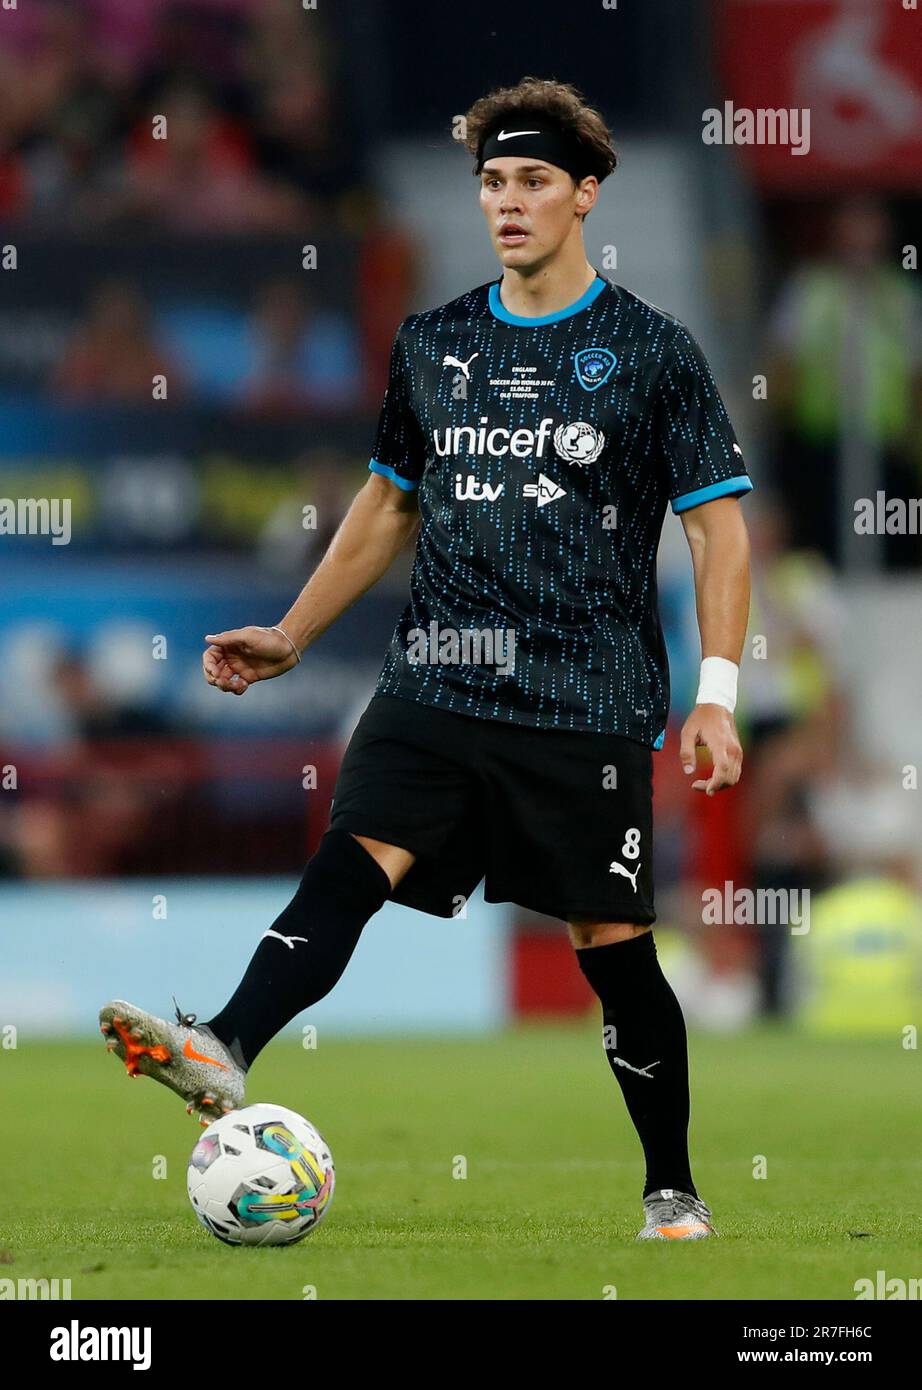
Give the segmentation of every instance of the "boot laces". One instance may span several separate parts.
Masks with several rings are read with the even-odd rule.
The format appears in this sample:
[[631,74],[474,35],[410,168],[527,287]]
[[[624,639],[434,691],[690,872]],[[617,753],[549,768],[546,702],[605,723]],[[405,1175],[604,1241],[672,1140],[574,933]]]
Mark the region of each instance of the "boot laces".
[[196,1023],[197,1015],[193,1013],[189,1014],[184,1014],[177,1002],[176,997],[172,996],[175,1009],[176,1019],[181,1026],[192,1027]]

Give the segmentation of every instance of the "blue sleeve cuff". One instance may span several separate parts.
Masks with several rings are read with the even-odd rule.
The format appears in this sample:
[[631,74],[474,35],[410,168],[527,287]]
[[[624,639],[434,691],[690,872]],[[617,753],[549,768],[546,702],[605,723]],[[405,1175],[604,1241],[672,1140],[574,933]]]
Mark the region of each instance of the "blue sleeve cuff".
[[369,464],[369,470],[380,474],[388,478],[404,490],[412,490],[418,487],[418,481],[410,480],[403,477],[396,473],[394,469],[372,458]]
[[729,495],[741,495],[753,489],[753,484],[748,476],[742,475],[719,481],[673,499],[671,504],[673,512],[677,514],[719,497]]

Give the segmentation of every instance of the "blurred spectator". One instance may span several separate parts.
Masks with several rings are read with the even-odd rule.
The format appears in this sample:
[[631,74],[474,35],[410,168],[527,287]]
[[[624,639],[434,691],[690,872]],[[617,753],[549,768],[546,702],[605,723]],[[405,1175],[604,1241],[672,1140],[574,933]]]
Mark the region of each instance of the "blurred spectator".
[[828,1036],[877,1036],[892,1040],[917,1018],[922,997],[922,901],[919,890],[922,865],[913,797],[900,784],[897,769],[872,762],[857,748],[834,781],[814,788],[814,815],[828,845],[838,883],[811,903],[810,932],[801,939],[803,971],[798,990],[803,1022],[811,1031]]
[[84,0],[84,11],[92,25],[94,55],[98,71],[114,84],[128,86],[149,56],[155,51],[160,7],[151,5],[150,0]]
[[[743,840],[751,855],[750,872],[754,888],[798,893],[819,888],[829,880],[825,842],[815,824],[810,801],[811,788],[837,768],[842,742],[843,706],[839,667],[843,629],[843,612],[833,572],[818,553],[789,551],[789,519],[779,500],[761,495],[747,513],[751,539],[753,588],[750,629],[754,658],[747,662],[744,688],[747,767],[743,785]],[[790,930],[778,922],[754,928],[762,1012],[768,1016],[786,1013],[791,1005],[789,969]]]
[[293,277],[274,280],[265,285],[259,293],[250,330],[248,374],[242,386],[245,407],[253,412],[275,415],[303,411],[307,407],[346,407],[357,401],[360,391],[359,361],[353,331],[343,316],[314,310],[309,292],[302,281]]
[[354,193],[342,206],[344,229],[361,243],[357,301],[363,349],[366,402],[373,411],[378,410],[386,388],[391,344],[400,321],[405,317],[420,280],[420,250],[414,239],[390,218],[380,197],[372,190],[361,190]]
[[21,157],[11,148],[7,134],[0,124],[0,219],[13,219],[22,215],[27,201],[27,186],[24,166]]
[[878,547],[888,568],[920,564],[922,544],[918,536],[857,536],[854,531],[854,504],[859,497],[873,497],[878,489],[901,499],[918,494],[919,480],[912,458],[922,389],[922,313],[911,275],[900,268],[891,248],[891,226],[887,208],[878,198],[869,195],[849,197],[832,210],[827,258],[796,270],[782,291],[770,325],[772,402],[780,429],[776,477],[780,491],[797,502],[793,515],[793,544],[819,548],[832,563],[871,567]]
[[119,188],[121,179],[120,168],[111,144],[118,115],[112,96],[101,86],[89,84],[76,91],[60,104],[42,136],[32,143],[23,161],[24,203],[32,223],[56,232],[92,226],[104,220],[106,207]]
[[0,63],[0,125],[14,142],[27,141],[47,129],[55,114],[82,84],[92,80],[93,55],[86,14],[78,7],[61,0],[53,3],[39,3],[21,7],[14,20],[5,14]]
[[13,806],[0,807],[0,880],[21,877],[24,867],[22,856],[17,842],[18,824],[17,808]]
[[[356,488],[349,466],[349,460],[333,450],[323,450],[303,457],[297,464],[295,482],[290,495],[281,501],[264,526],[258,540],[258,556],[264,568],[279,574],[289,574],[305,580],[322,558],[352,501]],[[304,523],[306,505],[316,508],[316,526],[308,529]]]
[[319,70],[316,63],[289,53],[271,72],[258,91],[254,134],[260,165],[266,172],[293,184],[306,195],[334,200],[358,183],[360,141],[350,128],[347,112],[334,112],[328,76]]
[[3,46],[0,52],[0,215],[14,217],[70,214],[68,195],[81,195],[90,174],[103,159],[103,142],[113,136],[115,114],[112,98],[94,71],[94,59],[85,15],[69,4],[46,4],[26,7],[4,24]]
[[[90,0],[78,7],[61,0],[32,0],[5,29],[0,62],[0,215],[61,227],[134,226],[183,234],[296,233],[362,184],[363,143],[348,104],[333,95],[345,89],[324,18],[281,0],[167,0],[154,7],[142,0]],[[166,137],[154,139],[153,117],[166,117]]]
[[[135,67],[142,73],[140,85],[143,100],[153,92],[161,89],[175,76],[191,76],[205,73],[229,97],[241,79],[241,52],[252,16],[257,14],[265,0],[161,0],[152,7],[147,0],[141,0],[151,13],[146,26],[147,41],[136,49]],[[126,23],[122,7],[125,0],[91,0],[98,16],[97,43],[108,52],[113,35],[118,35],[119,19],[123,30],[122,45],[129,44],[135,31],[134,16]],[[146,32],[143,20],[139,32]]]
[[169,398],[183,392],[183,381],[180,371],[157,344],[143,300],[131,284],[111,280],[99,290],[91,304],[87,320],[75,333],[68,348],[52,374],[50,385],[53,393],[66,400],[89,403],[139,403],[153,401],[153,376],[163,374],[167,377]]
[[[67,734],[45,759],[23,754],[28,769],[10,821],[3,829],[6,865],[0,872],[21,873],[27,877],[107,875],[127,871],[134,855],[149,853],[152,844],[169,832],[163,813],[175,809],[181,794],[182,753],[162,741],[170,727],[158,709],[131,698],[103,682],[80,653],[60,653],[53,662],[52,683]],[[136,659],[136,652],[125,652],[129,666]]]
[[75,654],[66,654],[58,661],[54,675],[55,687],[77,741],[165,733],[169,726],[162,714],[148,703],[136,703],[115,699],[95,677],[81,657]]
[[31,878],[112,876],[125,872],[131,855],[149,844],[168,805],[158,804],[140,779],[133,782],[121,767],[107,767],[101,755],[93,749],[93,755],[77,755],[61,762],[54,788],[23,798],[15,825],[15,846],[18,864],[23,875]]
[[[263,176],[256,167],[251,142],[243,126],[221,113],[200,83],[183,79],[164,92],[147,111],[133,132],[130,141],[126,193],[118,214],[177,233],[257,233],[299,229],[310,212],[310,203],[293,189]],[[153,138],[153,118],[164,116],[166,138]]]
[[810,1032],[829,1037],[880,1037],[891,1043],[918,1017],[922,999],[922,904],[917,887],[900,866],[890,869],[883,863],[880,868],[846,877],[845,881],[819,895],[812,904],[809,934],[802,939],[804,969],[799,994],[801,1020]]

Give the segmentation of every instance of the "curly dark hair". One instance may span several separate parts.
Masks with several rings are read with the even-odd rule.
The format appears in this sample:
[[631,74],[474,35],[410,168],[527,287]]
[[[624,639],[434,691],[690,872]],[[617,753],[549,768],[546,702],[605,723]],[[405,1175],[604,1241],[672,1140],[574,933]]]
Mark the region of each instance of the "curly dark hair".
[[586,172],[595,176],[600,182],[617,168],[618,158],[608,127],[600,113],[585,102],[581,93],[573,85],[527,75],[515,86],[495,89],[475,102],[466,114],[466,129],[465,146],[476,159],[484,139],[497,127],[514,118],[535,116],[549,118],[575,138],[586,154]]

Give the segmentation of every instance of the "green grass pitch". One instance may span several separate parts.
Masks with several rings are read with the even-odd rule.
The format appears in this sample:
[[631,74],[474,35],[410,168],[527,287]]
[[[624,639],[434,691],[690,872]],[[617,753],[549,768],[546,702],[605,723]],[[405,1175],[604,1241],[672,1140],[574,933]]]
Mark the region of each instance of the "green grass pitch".
[[[311,1286],[319,1299],[588,1299],[703,1299],[852,1299],[857,1278],[922,1276],[922,1109],[918,1104],[920,1055],[893,1042],[819,1041],[765,1027],[732,1037],[692,1035],[692,1156],[698,1189],[713,1208],[720,1239],[691,1243],[635,1243],[643,1175],[640,1149],[602,1050],[595,1021],[568,1026],[528,1026],[489,1038],[322,1041],[315,1052],[283,1039],[270,1046],[251,1071],[248,1099],[274,1101],[304,1113],[322,1130],[334,1153],[338,1183],[331,1211],[315,1235],[289,1249],[255,1250],[226,1248],[198,1226],[185,1193],[185,1163],[199,1132],[176,1096],[147,1079],[132,1081],[99,1043],[20,1041],[18,1049],[0,1051],[3,1123],[0,1278],[70,1278],[73,1299],[302,1299]],[[467,1159],[466,1179],[451,1176],[457,1155]],[[758,1154],[768,1162],[766,1179],[752,1177]],[[152,1176],[159,1155],[166,1159],[167,1178]]]

